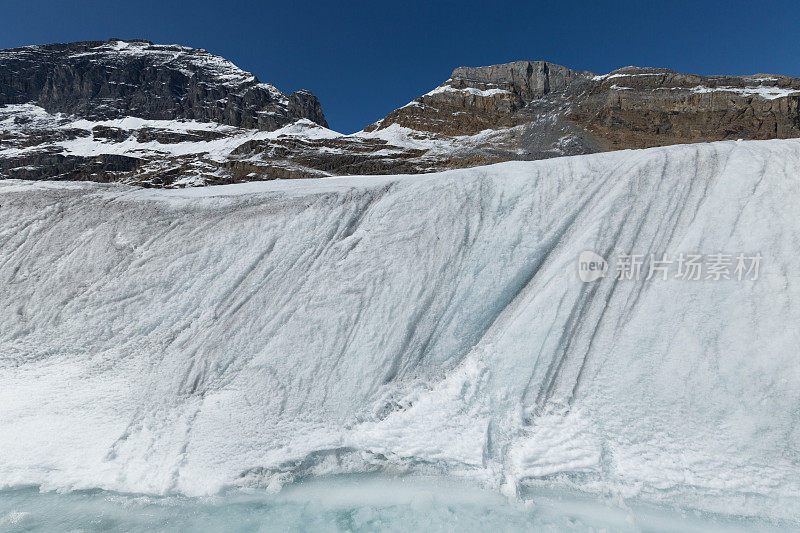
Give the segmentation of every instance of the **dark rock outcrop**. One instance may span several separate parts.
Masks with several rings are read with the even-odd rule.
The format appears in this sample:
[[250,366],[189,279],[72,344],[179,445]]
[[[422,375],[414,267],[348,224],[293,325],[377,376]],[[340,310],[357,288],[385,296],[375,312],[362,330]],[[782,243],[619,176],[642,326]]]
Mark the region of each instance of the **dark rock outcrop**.
[[10,178],[34,180],[58,178],[62,180],[107,182],[118,181],[122,178],[138,168],[144,162],[139,158],[113,154],[103,154],[89,157],[85,156],[65,155],[58,153],[37,153],[13,158],[0,159],[0,170]]

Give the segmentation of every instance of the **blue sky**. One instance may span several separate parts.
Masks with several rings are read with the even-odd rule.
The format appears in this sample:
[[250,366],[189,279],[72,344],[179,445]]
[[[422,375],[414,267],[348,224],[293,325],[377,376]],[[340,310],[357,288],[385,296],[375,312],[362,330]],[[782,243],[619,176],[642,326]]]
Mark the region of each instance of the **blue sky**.
[[311,89],[320,99],[331,127],[344,132],[354,132],[444,81],[457,65],[479,66],[523,59],[546,60],[573,68],[601,73],[626,65],[666,66],[682,72],[746,74],[765,72],[800,76],[800,10],[794,1],[734,2],[622,2],[516,1],[494,2],[451,1],[253,2],[169,1],[119,2],[16,1],[0,0],[0,48],[55,42],[117,38],[146,38],[159,43],[177,43],[204,48],[233,60],[239,66],[276,85],[285,92],[303,88]]

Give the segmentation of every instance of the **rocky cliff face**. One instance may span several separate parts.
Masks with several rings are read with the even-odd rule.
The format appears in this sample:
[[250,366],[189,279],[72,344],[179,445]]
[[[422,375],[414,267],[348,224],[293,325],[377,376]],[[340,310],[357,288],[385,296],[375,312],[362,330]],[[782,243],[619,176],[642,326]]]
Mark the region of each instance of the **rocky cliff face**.
[[131,182],[151,186],[185,186],[265,179],[355,174],[417,173],[513,160],[530,160],[611,150],[730,139],[800,138],[800,79],[781,76],[704,76],[680,74],[670,70],[628,67],[601,76],[541,61],[522,61],[485,67],[455,69],[447,81],[356,134],[344,135],[329,130],[317,98],[305,90],[286,95],[222,58],[198,49],[139,41],[114,40],[29,47],[0,51],[0,177]]
[[457,68],[445,83],[367,128],[373,131],[399,126],[419,131],[449,136],[456,139],[488,130],[505,130],[492,147],[484,147],[473,156],[491,160],[539,158],[627,148],[641,148],[673,144],[734,139],[792,138],[800,136],[800,79],[781,76],[758,75],[745,77],[685,75],[666,69],[628,67],[603,75],[574,71],[561,66],[539,61],[474,68]]
[[174,45],[158,45],[142,40],[127,41],[112,40],[107,42],[95,41],[27,47],[0,51],[0,104],[22,104],[34,102],[50,113],[62,113],[89,119],[108,119],[128,116],[158,120],[187,119],[271,131],[302,118],[327,126],[320,104],[310,92],[300,91],[287,96],[270,84],[261,82],[253,75],[240,69],[227,60],[203,50]]
[[508,64],[474,68],[463,67],[455,69],[450,78],[442,85],[405,106],[389,114],[386,118],[371,126],[367,130],[383,129],[395,124],[421,131],[454,135],[472,135],[488,128],[506,127],[528,122],[530,118],[518,112],[533,102],[541,100],[549,95],[563,93],[573,82],[582,78],[582,73],[542,61],[533,62],[520,61]]
[[639,148],[680,143],[710,141],[741,138],[747,139],[791,138],[800,136],[800,79],[774,75],[734,76],[704,76],[680,74],[667,69],[658,69],[627,67],[603,76],[593,76],[589,85],[576,101],[576,106],[567,113],[567,119],[590,131],[604,149]]

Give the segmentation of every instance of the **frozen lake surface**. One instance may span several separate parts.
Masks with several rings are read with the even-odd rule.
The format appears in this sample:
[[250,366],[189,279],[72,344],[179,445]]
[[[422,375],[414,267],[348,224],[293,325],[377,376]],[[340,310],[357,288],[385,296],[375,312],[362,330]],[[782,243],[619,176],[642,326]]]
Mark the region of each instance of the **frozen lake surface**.
[[524,501],[510,502],[495,492],[441,479],[411,478],[342,477],[305,482],[285,487],[280,493],[272,495],[259,491],[204,497],[126,495],[101,491],[80,491],[63,494],[43,493],[31,488],[0,491],[0,530],[7,531],[239,531],[313,531],[317,532],[362,531],[453,531],[474,532],[497,531],[531,531],[698,532],[789,531],[792,525],[740,517],[681,511],[572,493],[543,490],[533,491]]

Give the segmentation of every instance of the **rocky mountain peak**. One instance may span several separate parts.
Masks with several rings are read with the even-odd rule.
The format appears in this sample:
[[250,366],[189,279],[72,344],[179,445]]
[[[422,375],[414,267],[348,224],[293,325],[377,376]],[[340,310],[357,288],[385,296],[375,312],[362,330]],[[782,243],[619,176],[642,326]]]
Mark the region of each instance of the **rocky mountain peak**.
[[529,117],[518,114],[536,100],[562,95],[577,82],[589,80],[593,74],[588,72],[582,72],[544,61],[517,61],[510,63],[479,67],[459,67],[453,71],[451,77],[438,87],[405,106],[391,113],[383,120],[367,128],[367,131],[380,130],[395,124],[416,130],[449,135],[473,135],[488,129],[511,127],[529,121]]
[[108,41],[90,41],[25,47],[0,51],[0,105],[36,103],[49,112],[59,112],[89,119],[110,119],[130,116],[155,120],[189,119],[271,131],[302,118],[327,126],[321,107],[315,96],[307,91],[299,91],[287,96],[270,83],[262,83],[252,74],[241,69],[229,61],[205,50],[176,45],[158,45],[143,39],[126,40],[112,39]]

